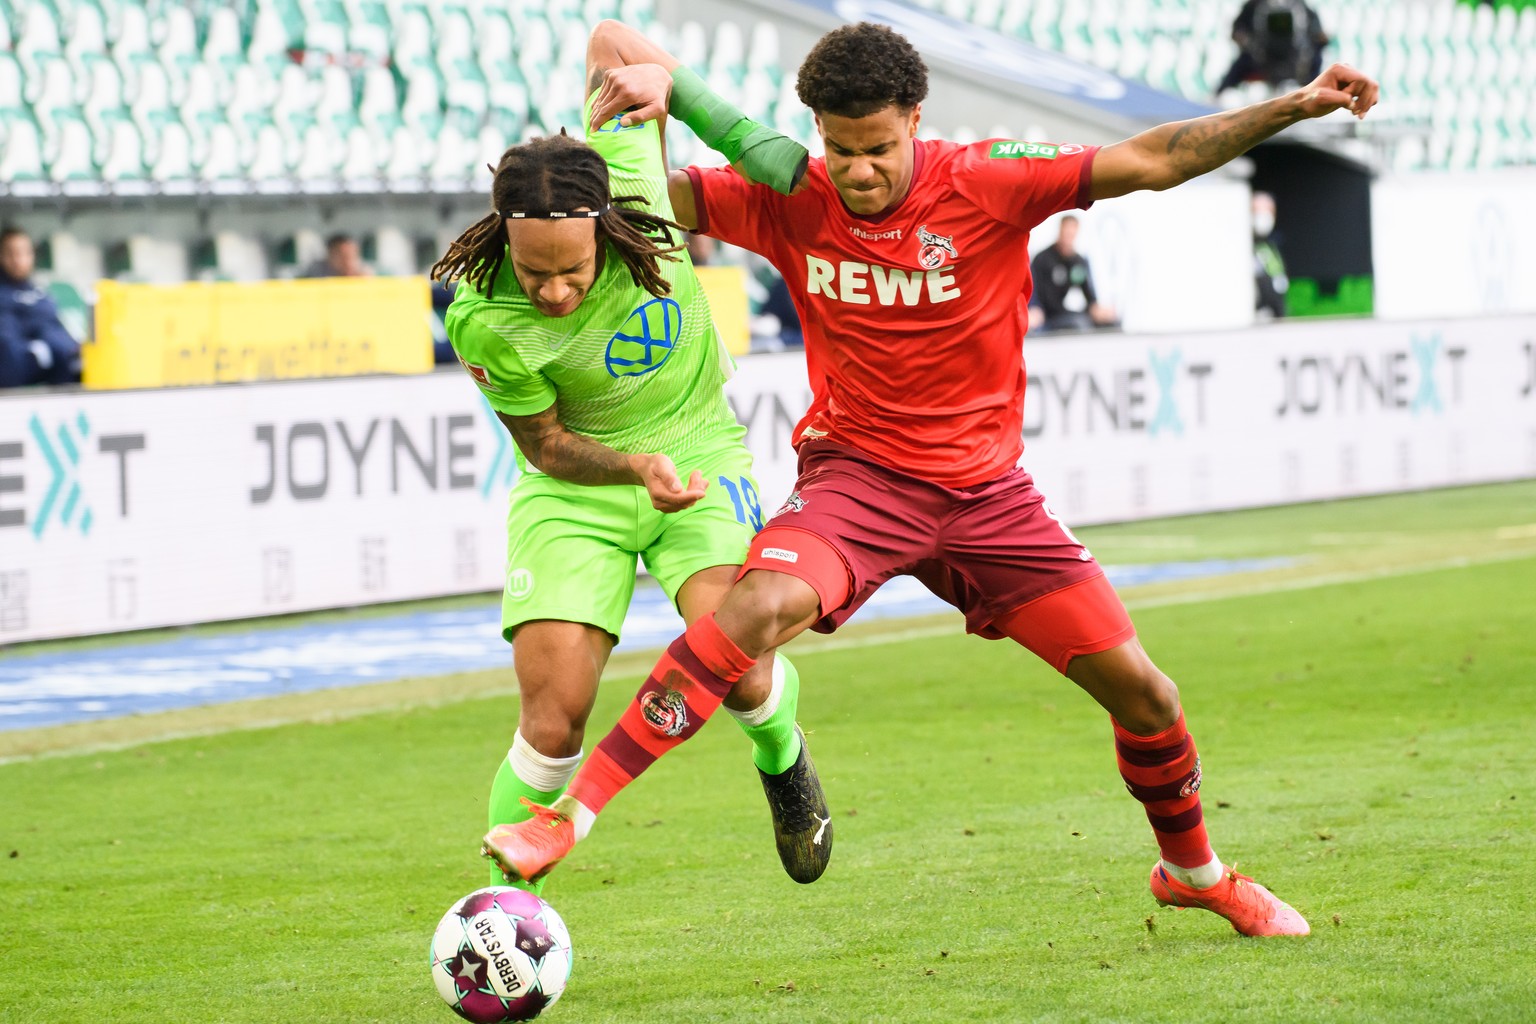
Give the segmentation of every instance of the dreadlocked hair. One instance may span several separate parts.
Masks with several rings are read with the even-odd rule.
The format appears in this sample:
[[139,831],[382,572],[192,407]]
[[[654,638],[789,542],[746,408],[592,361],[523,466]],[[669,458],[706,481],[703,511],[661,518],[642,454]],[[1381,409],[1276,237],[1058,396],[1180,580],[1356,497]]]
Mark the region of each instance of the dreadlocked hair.
[[649,202],[642,196],[611,197],[608,165],[592,147],[563,133],[536,139],[508,148],[493,169],[492,212],[460,234],[430,271],[432,279],[443,282],[463,278],[484,295],[490,293],[507,254],[506,220],[515,212],[543,213],[551,211],[606,210],[594,220],[598,241],[607,240],[628,269],[636,285],[657,297],[670,294],[670,283],[661,275],[660,260],[677,261],[676,253],[687,247],[677,237],[688,229],[661,216],[620,204]]

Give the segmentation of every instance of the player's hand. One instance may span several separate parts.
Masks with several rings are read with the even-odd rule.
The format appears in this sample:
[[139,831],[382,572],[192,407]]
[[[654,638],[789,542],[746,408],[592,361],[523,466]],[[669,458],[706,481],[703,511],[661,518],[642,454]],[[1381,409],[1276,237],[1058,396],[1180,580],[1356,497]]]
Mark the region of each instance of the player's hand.
[[596,130],[621,113],[620,126],[627,127],[661,117],[667,113],[672,81],[670,73],[659,65],[652,63],[628,65],[607,70],[593,106],[592,130]]
[[1301,103],[1306,117],[1321,117],[1340,109],[1344,109],[1362,120],[1368,111],[1378,102],[1379,86],[1377,82],[1347,64],[1335,63],[1324,71],[1320,76],[1301,90]]
[[699,471],[693,470],[685,486],[671,458],[662,454],[646,454],[631,457],[631,462],[647,491],[654,508],[664,513],[677,512],[692,506],[704,496],[708,485]]

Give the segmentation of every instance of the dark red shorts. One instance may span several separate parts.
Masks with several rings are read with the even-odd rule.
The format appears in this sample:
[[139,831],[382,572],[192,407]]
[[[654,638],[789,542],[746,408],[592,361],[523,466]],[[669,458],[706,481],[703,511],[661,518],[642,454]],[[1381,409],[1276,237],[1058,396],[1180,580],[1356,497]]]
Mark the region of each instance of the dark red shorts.
[[[816,440],[802,443],[796,489],[756,537],[741,573],[759,568],[791,574],[806,581],[820,596],[822,616],[811,628],[830,633],[850,617],[884,582],[898,575],[911,575],[966,615],[967,630],[993,639],[1010,635],[1065,671],[1065,658],[1117,646],[1134,635],[1128,616],[1090,553],[1049,510],[1028,473],[1018,467],[991,481],[957,490],[880,465],[856,449],[830,441]],[[1033,636],[1021,636],[1020,617],[1011,614],[1030,604],[1048,613],[1040,623],[1065,621],[1059,611],[1040,599],[1066,589],[1075,607],[1066,618],[1076,622],[1074,637],[1062,639],[1072,650],[1041,649]]]

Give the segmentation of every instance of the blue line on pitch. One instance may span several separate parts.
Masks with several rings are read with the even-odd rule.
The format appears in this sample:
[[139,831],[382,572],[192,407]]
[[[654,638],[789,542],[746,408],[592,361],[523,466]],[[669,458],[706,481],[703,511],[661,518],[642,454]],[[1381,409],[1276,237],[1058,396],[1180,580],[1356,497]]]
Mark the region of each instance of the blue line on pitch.
[[[489,598],[483,607],[359,619],[348,622],[231,632],[0,659],[0,730],[22,729],[337,687],[510,666],[509,646],[500,638],[498,601]],[[1215,560],[1105,567],[1111,580],[1119,587],[1247,572],[1294,565],[1294,558]],[[681,630],[682,622],[657,586],[641,582],[627,616],[620,651],[664,647]],[[888,582],[855,616],[860,620],[930,614],[948,608],[909,576]]]

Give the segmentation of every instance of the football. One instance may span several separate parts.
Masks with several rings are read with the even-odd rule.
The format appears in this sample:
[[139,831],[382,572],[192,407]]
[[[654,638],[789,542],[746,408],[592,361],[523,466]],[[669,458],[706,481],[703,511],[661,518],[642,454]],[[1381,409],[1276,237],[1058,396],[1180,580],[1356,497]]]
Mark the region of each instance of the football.
[[572,954],[568,930],[558,913],[540,897],[515,887],[493,886],[474,891],[455,903],[441,918],[431,942],[431,971],[438,992],[461,1017],[478,1024],[531,1021],[561,996],[571,970]]

